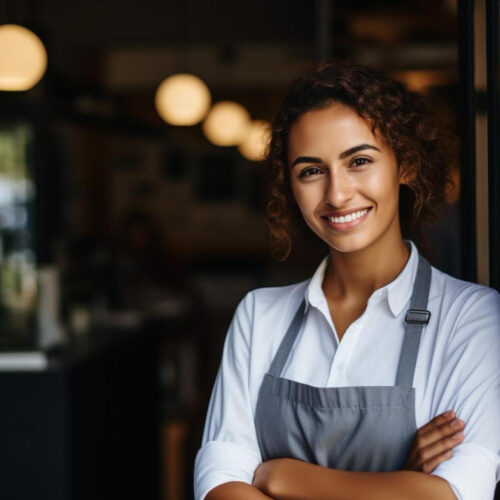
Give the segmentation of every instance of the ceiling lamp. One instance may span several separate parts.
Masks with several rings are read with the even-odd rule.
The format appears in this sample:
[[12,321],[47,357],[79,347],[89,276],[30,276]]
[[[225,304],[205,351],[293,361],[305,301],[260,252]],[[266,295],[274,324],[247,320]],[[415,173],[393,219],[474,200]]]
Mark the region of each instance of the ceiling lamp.
[[0,25],[0,90],[7,91],[23,91],[28,90],[38,83],[46,71],[47,63],[47,52],[41,40],[31,31],[21,26],[13,24]]
[[251,122],[249,112],[241,105],[232,101],[220,101],[213,106],[203,124],[203,131],[206,137],[214,144],[218,146],[234,146],[242,143],[246,136]]
[[270,126],[269,122],[262,120],[253,120],[251,123],[244,141],[238,147],[239,152],[246,158],[252,161],[260,161],[264,159],[265,150],[270,138]]
[[210,91],[204,82],[199,78],[190,74],[181,73],[166,78],[159,86],[156,92],[155,99],[155,105],[158,113],[166,122],[172,125],[188,126],[197,124],[204,118],[209,109],[211,101]]

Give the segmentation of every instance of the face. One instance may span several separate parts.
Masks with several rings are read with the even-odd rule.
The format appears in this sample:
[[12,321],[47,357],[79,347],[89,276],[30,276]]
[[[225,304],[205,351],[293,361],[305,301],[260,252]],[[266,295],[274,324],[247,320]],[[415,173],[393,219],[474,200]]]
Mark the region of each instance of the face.
[[372,133],[370,124],[347,106],[336,103],[318,110],[312,110],[302,115],[292,127],[289,136],[288,163],[290,170],[291,187],[296,201],[308,226],[314,232],[334,250],[341,252],[354,252],[370,246],[382,238],[401,238],[398,210],[400,177],[397,161],[393,150],[385,146],[381,137]]

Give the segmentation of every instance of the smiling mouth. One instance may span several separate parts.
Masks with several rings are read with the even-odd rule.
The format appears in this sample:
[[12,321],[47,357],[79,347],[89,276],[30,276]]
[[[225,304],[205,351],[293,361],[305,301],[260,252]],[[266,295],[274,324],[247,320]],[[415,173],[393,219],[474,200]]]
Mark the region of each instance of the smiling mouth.
[[331,222],[336,224],[350,222],[354,221],[363,217],[372,207],[369,207],[355,212],[353,212],[345,216],[323,216],[323,218]]
[[349,229],[356,226],[366,219],[368,213],[372,207],[371,207],[351,213],[345,216],[321,216],[327,222],[329,226],[333,228],[342,230]]

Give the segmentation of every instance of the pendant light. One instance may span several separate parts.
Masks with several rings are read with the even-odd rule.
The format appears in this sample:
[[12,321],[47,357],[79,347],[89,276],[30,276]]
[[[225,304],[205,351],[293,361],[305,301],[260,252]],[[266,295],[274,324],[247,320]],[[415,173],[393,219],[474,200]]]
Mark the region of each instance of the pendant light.
[[208,111],[211,103],[211,97],[210,92],[206,84],[199,78],[194,75],[185,73],[179,73],[166,78],[159,86],[155,95],[155,107],[160,116],[169,124],[185,126],[194,125],[198,123],[204,118]]
[[203,124],[202,128],[205,135],[212,143],[218,146],[233,146],[241,144],[244,140],[248,132],[251,121],[248,111],[240,104],[233,101],[220,101],[213,106]]
[[[208,87],[200,78],[189,71],[189,57],[190,19],[191,15],[189,0],[173,0],[172,5],[172,12],[175,16],[173,38],[179,42],[179,47],[177,51],[177,67],[179,71],[163,80],[157,88],[155,95],[155,106],[158,113],[168,124],[180,126],[189,126],[197,124],[203,120],[209,111],[212,98]],[[181,52],[182,41],[187,48],[186,53]]]
[[0,90],[7,91],[25,91],[30,89],[40,81],[46,71],[47,65],[47,52],[42,42],[35,33],[22,26],[14,24],[4,24],[0,26]]

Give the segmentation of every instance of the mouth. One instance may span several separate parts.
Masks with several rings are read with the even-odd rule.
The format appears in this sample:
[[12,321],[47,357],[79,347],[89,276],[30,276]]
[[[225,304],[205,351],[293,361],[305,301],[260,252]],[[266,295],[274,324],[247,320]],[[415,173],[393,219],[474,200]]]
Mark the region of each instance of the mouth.
[[323,216],[321,217],[326,223],[330,228],[340,231],[348,231],[353,228],[359,225],[366,220],[370,211],[373,207],[368,207],[352,213],[345,216]]

